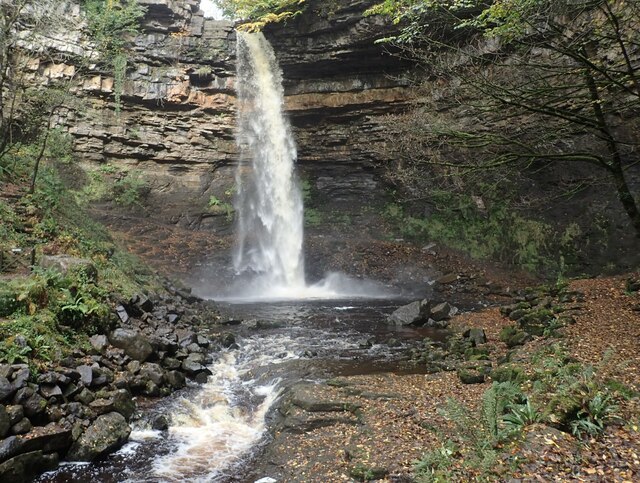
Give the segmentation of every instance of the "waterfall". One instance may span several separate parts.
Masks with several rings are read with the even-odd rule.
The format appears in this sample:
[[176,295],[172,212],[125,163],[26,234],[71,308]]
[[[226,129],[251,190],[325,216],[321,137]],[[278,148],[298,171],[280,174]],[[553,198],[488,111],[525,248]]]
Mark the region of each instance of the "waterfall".
[[297,153],[290,126],[283,112],[283,98],[282,75],[277,63],[273,49],[262,33],[238,33],[237,56],[238,127],[237,140],[240,151],[240,160],[236,177],[237,246],[234,256],[234,268],[238,274],[248,274],[252,279],[249,290],[258,295],[269,293],[292,293],[305,288],[303,249],[303,208],[300,190],[294,170]]

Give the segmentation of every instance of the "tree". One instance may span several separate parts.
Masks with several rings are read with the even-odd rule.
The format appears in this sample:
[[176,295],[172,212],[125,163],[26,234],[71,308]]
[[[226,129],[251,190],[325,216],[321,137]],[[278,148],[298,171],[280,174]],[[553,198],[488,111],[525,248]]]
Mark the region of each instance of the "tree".
[[[461,149],[474,155],[461,162],[452,163],[423,159],[417,162],[433,162],[461,173],[479,173],[494,169],[536,167],[563,162],[568,167],[577,162],[589,163],[602,169],[612,183],[618,198],[636,233],[640,237],[640,211],[628,179],[628,172],[640,162],[637,155],[640,105],[640,0],[496,0],[492,2],[468,0],[387,0],[372,8],[368,13],[386,15],[404,26],[402,33],[389,41],[399,43],[407,54],[418,60],[431,80],[446,79],[449,84],[459,84],[458,92],[448,100],[479,120],[477,125],[455,129],[437,124],[425,130],[425,146],[432,150],[437,145],[450,149]],[[501,121],[500,132],[486,130],[484,120]]]
[[[82,17],[73,14],[73,3],[62,0],[0,0],[0,175],[10,170],[11,157],[26,143],[39,145],[32,161],[30,192],[34,191],[40,164],[47,148],[50,130],[54,127],[57,113],[63,108],[72,108],[76,100],[71,90],[86,76],[92,73],[97,61],[113,72],[115,80],[114,87],[117,110],[126,67],[126,54],[129,37],[136,33],[144,10],[133,0],[89,0],[84,2],[87,33],[92,41],[82,43],[74,54],[58,51],[55,46],[67,32],[82,32]],[[68,69],[60,79],[49,81],[43,78],[31,66],[35,58],[40,63],[70,65]]]
[[300,14],[304,8],[305,0],[214,0],[215,4],[222,10],[225,15],[231,18],[238,18],[244,20],[239,28],[243,30],[253,32],[262,30],[267,24],[283,21],[291,18]]

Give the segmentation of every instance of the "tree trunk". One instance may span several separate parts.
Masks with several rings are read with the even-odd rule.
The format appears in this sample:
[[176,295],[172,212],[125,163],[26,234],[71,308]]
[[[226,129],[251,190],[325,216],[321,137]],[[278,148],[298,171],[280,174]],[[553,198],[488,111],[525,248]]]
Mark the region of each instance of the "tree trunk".
[[640,210],[630,190],[624,174],[624,172],[620,166],[614,166],[611,172],[613,176],[618,197],[631,221],[632,225],[635,229],[637,238],[640,238]]

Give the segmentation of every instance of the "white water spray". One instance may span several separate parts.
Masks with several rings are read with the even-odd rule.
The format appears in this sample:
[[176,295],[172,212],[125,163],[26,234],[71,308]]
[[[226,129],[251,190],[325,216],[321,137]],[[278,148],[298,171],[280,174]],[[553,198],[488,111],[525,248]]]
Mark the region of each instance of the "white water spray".
[[237,138],[240,150],[240,162],[237,174],[238,191],[236,205],[238,216],[238,229],[234,268],[238,274],[247,273],[254,277],[248,289],[257,295],[266,292],[295,292],[305,288],[304,265],[302,252],[303,234],[303,208],[301,196],[294,170],[294,164],[297,154],[290,127],[283,113],[283,98],[282,77],[272,47],[261,33],[248,34],[239,32],[237,48],[238,132]]

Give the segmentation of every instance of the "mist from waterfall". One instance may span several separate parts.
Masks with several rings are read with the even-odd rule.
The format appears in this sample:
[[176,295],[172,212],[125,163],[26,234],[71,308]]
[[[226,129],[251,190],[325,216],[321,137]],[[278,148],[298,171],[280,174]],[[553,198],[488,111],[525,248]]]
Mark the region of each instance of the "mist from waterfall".
[[284,113],[284,94],[281,72],[273,49],[263,34],[238,32],[237,51],[237,142],[240,154],[236,178],[236,200],[237,232],[233,263],[236,280],[215,293],[200,291],[207,298],[244,301],[255,300],[367,297],[384,297],[388,295],[379,284],[354,279],[342,274],[332,273],[316,284],[307,285],[305,278],[303,248],[303,205],[300,187],[295,171],[297,152],[290,125]]
[[237,244],[234,259],[234,268],[238,274],[249,274],[254,289],[262,291],[297,291],[305,288],[304,265],[302,250],[303,238],[303,207],[300,189],[294,169],[297,153],[290,126],[283,112],[283,97],[282,76],[272,47],[261,33],[250,34],[238,32],[237,55],[238,127],[237,139],[240,150],[240,161],[236,181],[237,189],[236,208],[238,217]]

